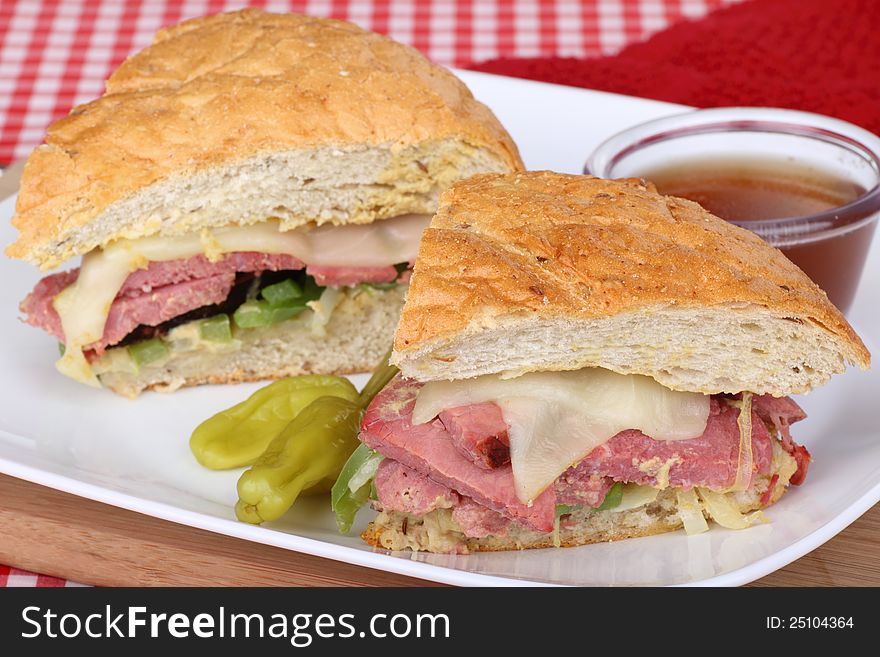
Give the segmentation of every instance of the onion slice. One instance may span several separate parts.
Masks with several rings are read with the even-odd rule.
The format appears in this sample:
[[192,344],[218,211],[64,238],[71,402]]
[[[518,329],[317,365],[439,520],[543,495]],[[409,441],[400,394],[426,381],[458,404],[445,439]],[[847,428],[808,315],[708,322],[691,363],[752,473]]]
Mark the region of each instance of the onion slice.
[[377,472],[380,463],[383,459],[383,455],[376,453],[372,453],[364,462],[352,476],[348,483],[348,488],[351,493],[356,493],[365,484],[374,478]]
[[754,468],[752,442],[752,393],[743,391],[741,401],[739,405],[740,410],[737,422],[740,435],[740,441],[736,475],[733,485],[725,492],[743,491],[747,490],[751,483]]
[[343,299],[343,293],[341,289],[332,287],[326,287],[319,298],[306,304],[313,312],[311,323],[311,330],[313,335],[320,337],[324,335],[326,326],[329,322],[334,310]]
[[707,511],[714,521],[723,527],[731,529],[745,529],[759,522],[768,522],[760,511],[756,511],[745,516],[734,503],[722,493],[704,488],[698,488],[699,494]]
[[642,507],[655,501],[658,496],[660,491],[653,487],[641,485],[633,483],[627,483],[623,488],[621,502],[611,510],[618,512]]
[[709,527],[703,515],[701,505],[694,489],[683,490],[679,488],[676,492],[678,504],[678,513],[684,525],[684,529],[688,535],[694,535],[708,531]]

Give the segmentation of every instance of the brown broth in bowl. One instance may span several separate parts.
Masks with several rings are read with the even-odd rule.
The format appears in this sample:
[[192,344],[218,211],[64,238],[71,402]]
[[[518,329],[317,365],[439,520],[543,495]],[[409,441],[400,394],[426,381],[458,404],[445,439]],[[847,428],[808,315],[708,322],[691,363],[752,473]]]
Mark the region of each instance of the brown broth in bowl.
[[[827,211],[850,203],[865,193],[866,189],[857,183],[828,170],[822,170],[787,160],[695,158],[640,172],[641,177],[654,182],[660,192],[693,200],[723,219],[748,227],[749,222],[800,217]],[[870,222],[859,228],[833,237],[780,248],[784,254],[825,290],[832,302],[845,312],[851,304],[857,288],[865,254],[870,244],[876,222]]]
[[867,191],[862,186],[831,171],[817,169],[785,160],[726,160],[707,158],[687,160],[665,167],[642,172],[641,176],[654,182],[662,193],[685,198],[695,201],[714,214],[729,221],[740,222],[797,217],[818,213],[850,203]]

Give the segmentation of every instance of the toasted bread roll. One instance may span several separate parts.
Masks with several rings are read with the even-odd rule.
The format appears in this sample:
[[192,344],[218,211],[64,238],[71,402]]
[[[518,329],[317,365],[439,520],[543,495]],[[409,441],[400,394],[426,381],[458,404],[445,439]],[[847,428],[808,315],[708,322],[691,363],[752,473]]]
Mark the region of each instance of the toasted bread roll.
[[407,376],[421,381],[463,379],[490,373],[516,375],[524,372],[602,367],[624,374],[644,374],[673,389],[711,394],[746,391],[777,396],[808,392],[851,364],[866,368],[871,357],[862,342],[822,290],[785,256],[752,233],[717,218],[693,202],[659,194],[650,184],[636,180],[607,180],[546,172],[479,175],[453,185],[441,198],[440,209],[422,238],[415,274],[396,335],[393,359]]

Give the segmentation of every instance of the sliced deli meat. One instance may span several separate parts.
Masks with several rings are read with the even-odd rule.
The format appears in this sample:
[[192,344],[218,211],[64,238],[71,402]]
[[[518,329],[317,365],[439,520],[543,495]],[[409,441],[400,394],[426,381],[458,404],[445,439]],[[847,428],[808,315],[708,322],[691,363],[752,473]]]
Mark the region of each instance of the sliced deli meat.
[[[235,280],[235,272],[222,272],[215,275],[163,286],[141,293],[130,291],[117,297],[111,306],[101,340],[87,346],[99,354],[107,348],[116,344],[140,325],[155,326],[200,307],[221,302],[227,298]],[[45,330],[62,342],[66,341],[60,318],[52,306],[53,294],[42,294],[46,289],[37,288],[19,307],[27,316],[26,321]]]
[[397,269],[392,265],[384,267],[360,267],[326,266],[308,265],[305,272],[314,277],[317,284],[322,286],[333,287],[353,286],[362,283],[371,283],[378,284],[394,282],[398,277]]
[[99,354],[108,347],[116,344],[141,325],[155,326],[201,307],[220,303],[226,299],[235,281],[235,272],[226,272],[206,278],[200,278],[158,288],[151,292],[131,295],[122,295],[114,301],[107,319],[101,341],[88,346]]
[[203,255],[199,255],[184,259],[152,262],[146,268],[137,270],[131,273],[124,282],[119,294],[146,293],[158,288],[191,280],[211,277],[223,273],[295,270],[303,268],[304,264],[294,256],[251,252],[236,252],[227,255],[213,262]]
[[593,475],[578,471],[574,468],[570,468],[558,478],[554,485],[558,504],[563,504],[573,506],[583,505],[593,507],[598,507],[603,503],[608,492],[615,482],[612,478],[599,475]]
[[[567,470],[529,506],[522,503],[515,495],[512,468],[508,465],[488,469],[479,466],[458,443],[442,418],[413,426],[412,414],[420,384],[397,376],[374,400],[367,411],[361,428],[361,440],[388,458],[403,464],[408,468],[509,520],[539,531],[551,531],[557,504],[600,506],[614,480],[658,487],[705,488],[723,491],[735,482],[739,460],[740,435],[737,421],[739,409],[720,396],[710,399],[710,413],[703,435],[689,440],[658,441],[637,430],[622,431]],[[761,419],[763,408],[759,400],[753,408],[751,445],[754,473],[769,474],[771,470],[772,448],[770,432]],[[477,428],[485,424],[482,438],[496,437],[498,426],[483,422],[485,407],[470,413],[454,408],[457,425],[447,417],[447,422],[458,431],[469,432],[470,439],[478,443],[481,437]],[[784,416],[795,422],[803,416],[789,408]]]
[[757,395],[752,397],[752,406],[762,419],[773,424],[780,433],[790,436],[788,428],[791,424],[805,419],[807,415],[800,406],[789,397],[774,397],[770,395]]
[[448,487],[437,483],[415,470],[391,459],[383,459],[380,463],[375,476],[375,484],[378,500],[384,508],[417,515],[425,514],[438,508],[450,508],[459,502],[459,495]]
[[[86,346],[99,353],[119,342],[140,325],[155,326],[203,306],[220,303],[226,299],[235,281],[235,273],[292,270],[302,269],[305,264],[291,255],[245,252],[235,252],[213,262],[203,255],[177,260],[151,262],[148,267],[133,272],[128,276],[110,307],[101,340]],[[44,277],[19,306],[29,324],[41,328],[61,341],[66,342],[61,320],[53,304],[53,298],[76,281],[80,270],[74,269]],[[359,282],[377,282],[389,280],[389,270],[396,277],[395,267],[325,267],[315,267],[321,275],[320,285],[353,285]]]
[[805,447],[794,442],[789,429],[790,425],[807,417],[805,412],[790,398],[786,397],[778,398],[767,395],[753,397],[752,402],[753,408],[760,418],[775,427],[782,443],[783,448],[795,459],[798,468],[790,480],[791,484],[798,485],[802,484],[806,477],[812,458],[809,452]]
[[507,425],[498,406],[492,403],[481,403],[444,410],[438,416],[458,450],[479,467],[486,469],[492,469],[510,462],[510,446]]
[[709,411],[709,397],[699,393],[674,391],[645,376],[620,374],[600,367],[556,372],[528,372],[511,378],[495,374],[462,380],[428,382],[420,389],[413,414],[416,423],[430,420],[444,410],[453,407],[489,402],[499,405],[508,427],[511,462],[515,477],[517,494],[520,500],[529,502],[551,485],[565,470],[618,433],[628,429],[638,429],[655,438],[666,440],[687,440],[704,434]]
[[467,497],[461,496],[448,487],[438,484],[423,474],[391,459],[384,459],[379,466],[375,479],[378,507],[383,510],[416,515],[423,515],[439,508],[452,510],[452,517],[467,536],[478,537],[503,534],[511,522],[509,518]]
[[[740,434],[737,423],[739,410],[713,397],[710,407],[710,413],[704,434],[698,438],[682,441],[658,441],[637,430],[623,431],[604,444],[598,447],[573,468],[579,476],[594,475],[607,476],[619,481],[663,488],[671,486],[685,488],[696,486],[720,490],[730,487],[736,479],[740,441]],[[769,432],[753,410],[752,435],[751,441],[755,470],[762,474],[769,474],[772,460],[772,446]],[[754,471],[749,478],[750,484]]]
[[[110,307],[101,340],[86,346],[99,353],[120,341],[140,325],[155,326],[200,307],[222,302],[229,294],[238,272],[276,271],[302,268],[302,263],[292,256],[255,253],[232,253],[213,263],[201,254],[184,260],[152,262],[147,268],[131,272]],[[28,323],[43,329],[61,341],[66,342],[61,320],[53,305],[54,297],[77,280],[78,269],[47,276],[39,282],[32,293],[25,298],[20,307]]]
[[463,497],[457,505],[452,509],[452,516],[466,536],[477,538],[483,538],[490,535],[499,536],[504,535],[511,523],[510,519],[499,513],[478,503],[471,498]]
[[64,343],[64,335],[60,318],[54,308],[52,302],[54,297],[77,279],[78,269],[73,270],[61,272],[44,277],[36,285],[33,290],[19,305],[20,311],[25,314],[25,322],[35,327],[42,329]]
[[521,523],[540,531],[552,531],[555,508],[555,492],[550,488],[536,498],[530,507],[516,497],[511,466],[507,465],[491,470],[480,468],[458,451],[440,420],[418,425],[411,424],[412,413],[419,384],[397,377],[378,394],[367,410],[362,425],[360,437],[365,444],[387,457],[399,462],[441,484]]

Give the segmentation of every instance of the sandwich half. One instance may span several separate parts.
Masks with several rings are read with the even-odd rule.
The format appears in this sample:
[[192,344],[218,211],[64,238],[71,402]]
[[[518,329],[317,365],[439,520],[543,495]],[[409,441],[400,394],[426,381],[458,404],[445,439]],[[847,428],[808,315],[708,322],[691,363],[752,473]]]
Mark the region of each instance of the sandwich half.
[[870,357],[860,339],[823,292],[779,252],[748,231],[724,222],[690,201],[661,195],[648,183],[632,180],[614,181],[545,172],[479,175],[452,186],[441,198],[439,211],[424,234],[391,358],[401,371],[367,408],[359,439],[375,453],[373,506],[380,512],[362,536],[370,544],[380,548],[455,552],[569,546],[655,534],[684,527],[690,533],[706,530],[709,518],[726,527],[744,528],[762,520],[761,511],[806,477],[810,453],[792,439],[790,426],[806,416],[789,395],[808,392],[851,364],[867,369]]
[[454,181],[480,172],[520,170],[522,165],[513,141],[489,110],[451,73],[427,61],[414,49],[340,21],[247,10],[188,21],[160,31],[151,46],[127,60],[107,81],[105,94],[50,126],[45,142],[27,159],[13,223],[21,234],[6,254],[48,270],[82,255],[81,266],[43,278],[21,306],[27,322],[52,334],[62,344],[61,373],[133,397],[146,388],[172,390],[184,385],[252,380],[304,373],[344,373],[372,369],[392,337],[421,232],[436,209],[439,194]]

